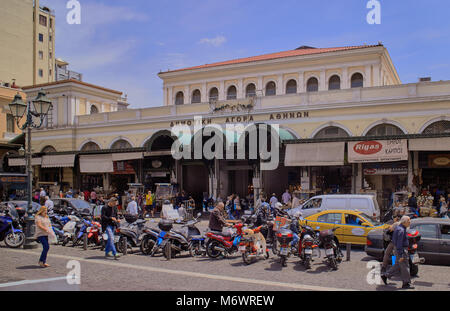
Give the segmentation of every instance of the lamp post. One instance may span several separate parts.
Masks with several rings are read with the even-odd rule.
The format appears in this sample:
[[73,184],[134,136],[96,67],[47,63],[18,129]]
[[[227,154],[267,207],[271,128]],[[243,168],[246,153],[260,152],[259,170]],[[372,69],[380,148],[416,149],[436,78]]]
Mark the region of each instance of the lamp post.
[[[17,125],[22,131],[27,130],[27,143],[26,158],[28,179],[27,181],[28,195],[27,193],[28,201],[27,215],[25,219],[26,227],[24,248],[27,249],[38,247],[34,240],[35,225],[32,210],[32,169],[31,130],[33,128],[40,128],[52,105],[51,101],[46,96],[42,88],[38,93],[36,99],[25,104],[22,99],[21,95],[17,93],[13,101],[9,105],[12,114],[16,121]],[[18,125],[20,121],[25,114],[26,111],[26,122],[22,126]],[[31,103],[33,103],[34,110],[33,111]]]

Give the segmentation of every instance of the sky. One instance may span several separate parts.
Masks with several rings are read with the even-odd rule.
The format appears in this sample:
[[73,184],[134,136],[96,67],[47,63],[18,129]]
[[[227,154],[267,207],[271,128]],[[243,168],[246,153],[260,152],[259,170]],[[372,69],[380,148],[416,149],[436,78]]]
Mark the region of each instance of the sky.
[[81,24],[68,24],[66,17],[70,10],[66,6],[68,0],[41,0],[41,6],[47,6],[56,11],[56,56],[70,63],[69,69],[83,73],[83,81],[121,91],[128,96],[130,108],[154,107],[163,105],[162,80],[157,76],[159,72],[227,60],[289,50],[305,45],[321,48],[383,43],[390,55],[403,83],[417,82],[419,77],[431,77],[433,81],[450,80],[450,2],[446,0],[381,0],[381,24],[368,25],[366,17],[370,10],[366,6],[369,0],[281,0],[277,1],[253,0],[78,0],[81,6]]

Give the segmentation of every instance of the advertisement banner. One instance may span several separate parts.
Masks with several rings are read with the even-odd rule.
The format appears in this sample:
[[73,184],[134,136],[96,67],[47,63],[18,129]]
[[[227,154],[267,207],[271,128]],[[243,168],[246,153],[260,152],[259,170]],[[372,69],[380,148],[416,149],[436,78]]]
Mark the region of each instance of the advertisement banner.
[[348,159],[349,163],[359,163],[382,162],[403,161],[408,159],[407,140],[403,139],[404,140],[391,140],[369,141],[352,142],[348,142]]

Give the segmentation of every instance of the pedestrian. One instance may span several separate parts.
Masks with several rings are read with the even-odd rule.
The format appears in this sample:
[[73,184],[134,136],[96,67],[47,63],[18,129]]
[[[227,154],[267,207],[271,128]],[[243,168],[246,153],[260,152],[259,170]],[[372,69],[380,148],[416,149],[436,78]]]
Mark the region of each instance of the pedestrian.
[[114,243],[114,234],[115,228],[120,221],[118,218],[118,212],[117,208],[118,202],[117,198],[113,197],[109,200],[107,205],[102,208],[101,216],[102,228],[103,232],[105,232],[107,236],[107,242],[105,250],[105,258],[112,257],[117,260],[119,257],[116,250]]
[[411,196],[408,200],[408,207],[409,207],[411,212],[412,212],[418,216],[419,215],[418,210],[417,201],[414,191]]
[[44,204],[47,209],[47,213],[48,215],[52,215],[53,214],[54,202],[48,197],[50,196],[45,196],[45,204]]
[[131,196],[131,199],[127,206],[127,207],[126,211],[128,215],[135,216],[137,217],[138,215],[138,206],[136,200],[137,199],[133,196]]
[[441,194],[439,205],[438,215],[442,218],[448,217],[447,213],[448,211],[448,206],[444,196],[442,195]]
[[153,219],[154,215],[153,204],[153,200],[152,191],[151,193],[150,189],[145,197],[145,211],[147,216],[150,211]]
[[97,195],[94,189],[90,194],[90,202],[94,204],[96,203],[97,199]]
[[45,190],[43,189],[45,188],[40,188],[40,195],[39,193],[40,198],[43,197],[41,198],[45,198],[46,194],[47,195]]
[[400,223],[399,220],[400,218],[397,216],[394,217],[394,222],[389,228],[385,229],[384,234],[383,232],[384,241],[388,244],[385,250],[381,269],[381,273],[385,273],[394,248],[394,244],[392,241],[392,236],[395,229]]
[[35,215],[35,221],[36,227],[35,236],[38,241],[42,244],[43,248],[38,264],[43,268],[49,267],[50,265],[46,263],[47,259],[47,255],[49,250],[49,236],[54,236],[50,220],[47,213],[47,209],[44,204],[45,198],[43,197],[41,201],[41,207]]
[[283,204],[288,205],[286,204],[290,202],[292,198],[290,194],[288,189],[287,188],[285,192],[282,196],[282,198]]
[[393,250],[396,257],[396,261],[394,266],[389,269],[386,273],[381,275],[381,277],[385,285],[387,285],[387,279],[391,278],[396,272],[400,271],[402,282],[402,289],[415,289],[411,285],[411,281],[409,267],[409,258],[407,249],[408,249],[409,244],[407,236],[407,229],[410,225],[411,222],[409,216],[404,216],[400,219],[400,223],[394,230],[392,241],[394,245],[394,249]]
[[269,204],[270,202],[271,209],[274,210],[275,208],[276,203],[278,203],[278,200],[275,193],[273,193],[271,198],[270,199]]

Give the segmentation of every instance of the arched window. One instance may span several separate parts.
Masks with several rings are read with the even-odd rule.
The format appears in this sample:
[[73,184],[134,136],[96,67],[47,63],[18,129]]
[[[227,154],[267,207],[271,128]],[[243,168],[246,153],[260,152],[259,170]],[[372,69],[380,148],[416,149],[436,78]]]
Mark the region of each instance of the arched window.
[[96,143],[92,142],[89,142],[82,146],[81,151],[96,151],[100,150],[100,148]]
[[349,137],[349,134],[344,130],[338,127],[334,126],[329,126],[319,131],[314,137],[315,138],[342,138]]
[[235,86],[233,85],[229,87],[227,91],[227,100],[233,100],[237,99],[237,90]]
[[329,80],[329,90],[339,90],[341,88],[341,84],[340,77],[336,75],[333,75]]
[[381,124],[376,126],[370,130],[369,131],[366,136],[388,136],[403,135],[404,133],[400,128],[394,125],[388,124]]
[[272,96],[276,95],[276,86],[275,82],[271,81],[272,82],[268,82],[266,86],[266,90],[265,95],[268,96]]
[[251,83],[248,86],[247,84],[246,91],[246,98],[251,97],[255,97],[256,95],[256,88],[255,84]]
[[363,77],[361,73],[356,73],[352,75],[351,80],[351,88],[356,88],[363,87]]
[[292,79],[288,81],[286,87],[286,94],[293,94],[297,93],[297,84],[296,80]]
[[127,141],[123,139],[121,139],[117,141],[111,146],[111,149],[128,149],[132,148],[132,145]]
[[90,108],[90,114],[95,114],[99,112],[97,107],[94,105],[93,104]]
[[313,77],[311,77],[307,82],[307,92],[317,92],[318,90],[318,82],[317,78]]
[[42,153],[49,153],[56,152],[56,149],[52,146],[47,146],[42,149]]
[[183,105],[184,103],[184,96],[183,91],[182,93],[181,91],[176,94],[175,105]]
[[432,124],[427,127],[423,132],[423,134],[435,134],[450,133],[450,121],[442,120],[444,121],[439,121]]
[[192,95],[192,98],[191,103],[201,103],[201,94],[200,90],[196,89],[196,91],[195,89]]
[[217,88],[215,87],[214,87],[210,90],[209,95],[209,100],[212,101],[217,101],[219,97],[219,93]]

